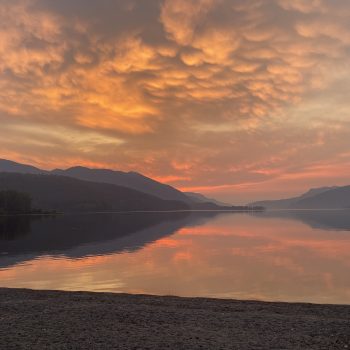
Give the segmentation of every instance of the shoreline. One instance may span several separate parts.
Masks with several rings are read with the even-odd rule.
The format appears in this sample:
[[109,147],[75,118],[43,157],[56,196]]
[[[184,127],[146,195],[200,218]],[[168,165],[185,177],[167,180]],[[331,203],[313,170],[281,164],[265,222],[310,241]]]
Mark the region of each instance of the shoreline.
[[350,349],[350,305],[332,305],[230,300],[226,299],[192,298],[179,297],[85,292],[42,291],[0,288],[0,349],[15,349]]
[[221,213],[219,212],[228,213],[232,212],[235,213],[259,213],[264,212],[264,210],[250,209],[190,209],[186,210],[140,210],[118,211],[73,211],[41,214],[37,213],[16,213],[0,214],[0,217],[8,217],[31,216],[49,216],[72,215],[81,215],[102,214],[133,214],[156,213],[160,213],[158,214],[167,213],[197,213],[216,212]]

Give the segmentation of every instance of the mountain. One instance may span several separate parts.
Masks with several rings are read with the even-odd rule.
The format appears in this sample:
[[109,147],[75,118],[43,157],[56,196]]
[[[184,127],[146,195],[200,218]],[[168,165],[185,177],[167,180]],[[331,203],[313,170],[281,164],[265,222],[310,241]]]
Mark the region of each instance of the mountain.
[[66,170],[57,169],[52,171],[52,174],[67,176],[82,180],[95,182],[112,184],[127,187],[149,194],[153,195],[166,200],[173,200],[185,202],[190,202],[187,196],[173,187],[161,183],[135,172],[124,172],[105,169],[93,169],[77,166],[79,167],[73,167]]
[[27,174],[49,174],[66,176],[87,181],[112,184],[131,188],[145,193],[153,195],[166,200],[175,200],[190,203],[190,199],[180,191],[168,185],[159,182],[135,172],[128,172],[116,171],[105,169],[91,169],[79,166],[70,168],[65,170],[57,169],[50,172],[28,165],[18,163],[0,158],[0,172],[7,172]]
[[300,196],[288,199],[264,201],[255,202],[249,205],[256,206],[262,206],[268,209],[335,209],[350,208],[350,186],[345,186],[343,187],[325,187],[312,189]]
[[8,173],[4,172],[0,174],[0,190],[10,189],[29,194],[32,198],[34,207],[46,210],[53,210],[69,212],[104,211],[148,211],[185,210],[190,209],[189,205],[180,201],[164,200],[154,196],[125,187],[110,184],[89,182],[68,177],[52,175]]
[[[18,163],[0,158],[0,172],[6,172],[28,174],[49,174],[69,177],[90,182],[111,184],[119,186],[126,187],[166,200],[180,201],[189,204],[194,209],[205,209],[209,210],[214,209],[219,209],[223,207],[229,207],[229,205],[207,198],[199,194],[187,195],[169,185],[163,184],[136,172],[125,172],[106,169],[92,169],[80,166],[73,167],[65,170],[57,169],[50,171],[45,171],[29,165]],[[208,202],[208,205],[203,204]]]
[[327,191],[332,190],[338,188],[337,186],[331,186],[333,187],[329,187],[313,188],[309,190],[309,191],[305,193],[300,196],[301,199],[308,198],[309,198]]
[[32,174],[41,174],[48,173],[45,171],[29,165],[17,163],[9,160],[1,159],[0,160],[0,172],[11,172],[15,173]]
[[325,209],[337,209],[350,208],[350,186],[345,186],[343,187],[339,187],[322,192],[317,194],[310,197],[303,198],[293,205],[295,209],[310,209],[314,208]]
[[[94,183],[94,185],[84,185],[93,187],[95,192],[97,184],[106,185],[112,185],[123,189],[123,191],[112,190],[116,198],[112,199],[110,194],[106,193],[108,200],[106,207],[115,208],[112,210],[118,210],[119,206],[114,202],[118,200],[124,202],[128,200],[121,195],[127,195],[126,188],[134,190],[133,195],[129,198],[136,199],[136,193],[149,195],[158,200],[151,205],[149,201],[150,197],[140,207],[155,207],[163,209],[169,208],[169,201],[176,202],[175,208],[181,203],[180,207],[195,210],[253,210],[244,206],[234,207],[205,197],[199,194],[186,194],[168,185],[159,182],[135,172],[128,172],[116,171],[105,169],[92,169],[79,166],[70,168],[65,170],[57,169],[50,171],[42,170],[31,166],[0,159],[0,174],[22,174],[43,175],[43,177],[38,178],[43,182],[43,186],[50,194],[50,190],[47,184],[53,177],[63,177],[81,181]],[[97,210],[96,207],[102,207],[104,200],[103,193],[108,191],[101,190],[101,194],[91,193],[92,197],[85,196],[82,200],[89,204],[91,210]],[[73,209],[68,203],[68,189],[72,187],[72,183],[67,180],[61,180],[59,187],[55,182],[53,185],[58,186],[66,195],[64,201],[69,207],[64,207],[60,201],[60,210],[69,210]],[[140,205],[134,201],[135,207],[124,204],[130,210],[139,210]],[[31,193],[30,191],[24,191],[19,188],[13,187],[8,189]],[[164,208],[159,205],[159,200],[167,202]],[[40,205],[41,209],[47,210],[51,209],[51,207]],[[37,190],[41,189],[38,180],[35,184]],[[92,203],[99,198],[100,204]],[[81,205],[76,203],[77,207],[81,210]],[[71,200],[76,201],[79,197],[76,197]],[[44,177],[49,175],[49,180]],[[105,190],[106,186],[100,188]],[[73,191],[74,196],[78,194]],[[81,182],[76,182],[81,186]],[[15,183],[16,186],[21,184]],[[255,208],[258,210],[262,208]]]
[[219,206],[226,206],[228,207],[232,205],[225,203],[224,203],[211,198],[209,198],[199,193],[189,192],[184,192],[185,195],[192,201],[198,203],[213,203]]

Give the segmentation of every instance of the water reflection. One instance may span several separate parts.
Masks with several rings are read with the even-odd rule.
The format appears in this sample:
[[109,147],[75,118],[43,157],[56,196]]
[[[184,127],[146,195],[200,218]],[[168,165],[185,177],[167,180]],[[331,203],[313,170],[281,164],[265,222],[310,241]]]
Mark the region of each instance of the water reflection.
[[15,240],[30,233],[31,227],[31,223],[32,219],[28,219],[28,217],[24,216],[0,216],[0,242],[2,241]]
[[16,264],[28,260],[34,259],[44,255],[57,256],[63,256],[75,258],[82,258],[86,256],[101,255],[123,252],[127,251],[131,252],[141,248],[150,243],[172,234],[185,225],[198,225],[219,214],[218,212],[165,212],[161,213],[153,213],[115,214],[111,213],[80,215],[68,215],[53,217],[20,216],[2,217],[0,221],[0,253],[3,257],[0,261],[0,268]]
[[343,210],[279,210],[253,213],[254,216],[258,216],[262,218],[279,218],[290,219],[303,222],[313,228],[316,228],[328,230],[341,230],[350,231],[350,209],[345,209]]
[[251,299],[350,304],[350,228],[347,211],[339,212],[288,212],[255,214],[185,213],[114,215],[70,216],[31,222],[31,232],[14,240],[0,240],[0,251],[8,254],[0,256],[0,286],[55,289],[107,291],[156,294],[172,294],[186,296],[206,296]]

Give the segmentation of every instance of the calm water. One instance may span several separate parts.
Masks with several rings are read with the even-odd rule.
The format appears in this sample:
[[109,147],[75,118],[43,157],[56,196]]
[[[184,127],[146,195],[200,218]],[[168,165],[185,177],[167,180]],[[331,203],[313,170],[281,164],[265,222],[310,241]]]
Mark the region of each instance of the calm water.
[[54,218],[0,218],[0,286],[41,289],[105,291],[187,296],[205,296],[225,298],[253,299],[279,301],[302,301],[322,303],[337,303],[350,304],[350,211],[295,211],[291,212],[270,212],[257,214],[235,213],[166,213],[70,215]]

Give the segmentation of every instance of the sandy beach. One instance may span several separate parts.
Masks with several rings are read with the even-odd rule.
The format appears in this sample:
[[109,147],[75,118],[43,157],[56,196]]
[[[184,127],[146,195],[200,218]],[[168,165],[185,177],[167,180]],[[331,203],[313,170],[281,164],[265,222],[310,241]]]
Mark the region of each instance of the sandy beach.
[[102,293],[21,290],[16,289],[0,289],[0,349],[167,349],[328,349],[350,349],[350,306],[277,303],[193,298],[165,297]]

